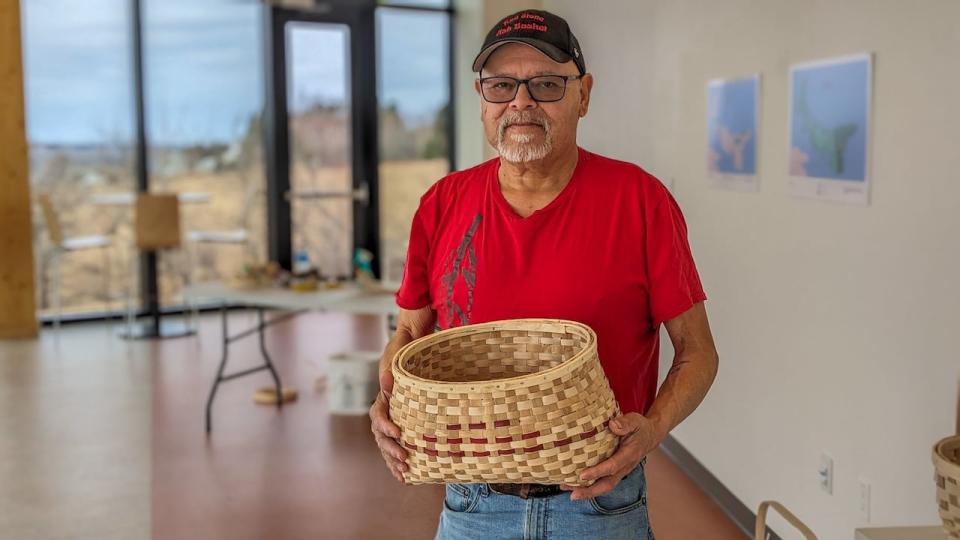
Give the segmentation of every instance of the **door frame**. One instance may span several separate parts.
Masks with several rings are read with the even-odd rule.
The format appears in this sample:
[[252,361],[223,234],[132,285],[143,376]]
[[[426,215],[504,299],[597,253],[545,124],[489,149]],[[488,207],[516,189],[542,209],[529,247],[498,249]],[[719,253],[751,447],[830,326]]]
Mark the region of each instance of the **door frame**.
[[[297,10],[269,5],[264,6],[265,36],[265,79],[266,85],[264,119],[265,165],[266,169],[267,241],[269,259],[290,270],[293,261],[291,204],[287,197],[290,187],[290,141],[287,96],[287,48],[285,27],[288,22],[303,22],[344,24],[350,28],[350,91],[352,190],[364,189],[368,194],[366,201],[354,199],[352,206],[353,229],[352,250],[363,248],[372,252],[377,262],[380,258],[377,100],[375,22],[375,4],[366,2],[344,3],[331,2],[310,11]],[[374,274],[379,277],[379,265],[374,264]]]

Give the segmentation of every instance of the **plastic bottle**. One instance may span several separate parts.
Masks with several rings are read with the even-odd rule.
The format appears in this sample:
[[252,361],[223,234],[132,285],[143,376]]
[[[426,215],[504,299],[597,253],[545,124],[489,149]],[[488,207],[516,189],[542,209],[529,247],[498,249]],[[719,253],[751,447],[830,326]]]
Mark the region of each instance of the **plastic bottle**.
[[301,275],[309,273],[311,271],[312,267],[308,253],[304,250],[298,250],[295,255],[293,265],[293,273],[296,275]]

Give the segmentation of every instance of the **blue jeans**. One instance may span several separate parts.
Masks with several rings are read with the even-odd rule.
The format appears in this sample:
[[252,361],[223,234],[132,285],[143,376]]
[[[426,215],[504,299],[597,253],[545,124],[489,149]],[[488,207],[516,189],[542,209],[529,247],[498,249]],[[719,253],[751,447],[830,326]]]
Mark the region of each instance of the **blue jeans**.
[[569,491],[550,497],[522,499],[516,496],[497,493],[487,484],[447,484],[445,500],[435,540],[508,540],[544,540],[565,539],[588,540],[596,539],[611,540],[639,539],[654,540],[648,517],[644,460],[609,493],[587,500],[571,501]]

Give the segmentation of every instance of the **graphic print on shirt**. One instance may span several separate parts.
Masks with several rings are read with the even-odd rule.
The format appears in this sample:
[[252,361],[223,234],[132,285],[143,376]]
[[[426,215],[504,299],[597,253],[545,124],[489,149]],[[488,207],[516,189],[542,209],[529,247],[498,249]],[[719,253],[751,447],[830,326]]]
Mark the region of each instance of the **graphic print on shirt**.
[[[477,264],[476,251],[473,242],[476,231],[482,219],[482,215],[478,213],[473,219],[458,247],[447,254],[442,265],[443,273],[440,279],[443,288],[444,300],[438,323],[438,327],[441,319],[443,328],[450,328],[470,324],[470,318],[472,309],[474,288],[476,283],[476,272]],[[460,283],[465,290],[466,302],[465,306],[461,305],[455,297]]]

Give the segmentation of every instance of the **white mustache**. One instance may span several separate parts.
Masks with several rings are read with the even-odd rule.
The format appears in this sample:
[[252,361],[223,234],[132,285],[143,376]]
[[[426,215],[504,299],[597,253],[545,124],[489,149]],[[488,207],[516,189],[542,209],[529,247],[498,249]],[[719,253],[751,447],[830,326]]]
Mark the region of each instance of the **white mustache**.
[[506,116],[501,119],[498,131],[499,138],[502,140],[505,130],[512,125],[523,124],[531,124],[538,125],[546,131],[549,132],[550,129],[549,122],[545,119],[525,111]]

